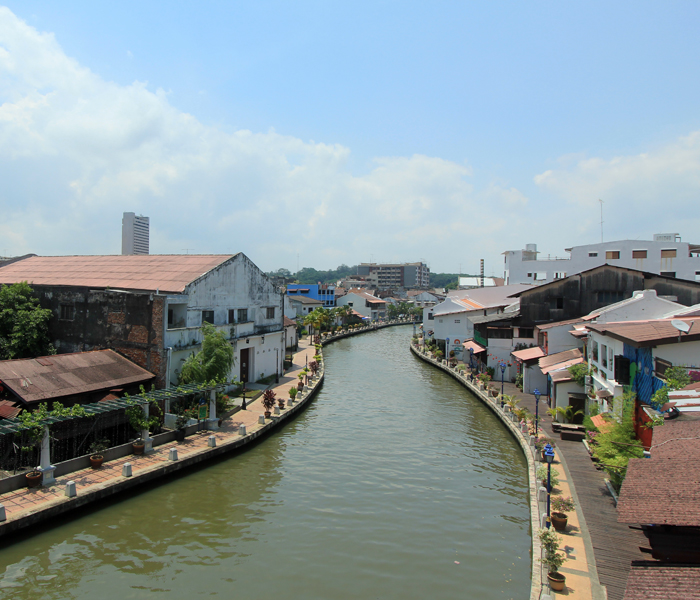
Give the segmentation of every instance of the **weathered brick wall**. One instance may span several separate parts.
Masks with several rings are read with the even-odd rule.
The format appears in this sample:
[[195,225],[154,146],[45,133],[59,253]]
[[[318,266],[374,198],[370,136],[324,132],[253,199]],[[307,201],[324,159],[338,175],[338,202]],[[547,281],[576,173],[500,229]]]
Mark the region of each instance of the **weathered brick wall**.
[[[59,354],[109,348],[118,352],[156,375],[156,387],[163,387],[165,382],[165,364],[163,346],[163,298],[150,293],[125,293],[116,291],[44,286],[33,286],[43,308],[50,308],[53,314],[49,327],[52,341]],[[74,315],[72,320],[61,319],[61,305],[73,306]]]

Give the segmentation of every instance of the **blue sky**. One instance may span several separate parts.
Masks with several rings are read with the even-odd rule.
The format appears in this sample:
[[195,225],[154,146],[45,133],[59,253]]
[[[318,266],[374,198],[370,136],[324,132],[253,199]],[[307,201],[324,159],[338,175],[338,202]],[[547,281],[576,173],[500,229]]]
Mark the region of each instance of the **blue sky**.
[[427,261],[436,272],[475,272],[483,256],[488,273],[500,274],[503,252],[534,241],[544,254],[563,255],[566,246],[600,241],[600,197],[604,200],[604,239],[650,239],[654,232],[679,232],[688,241],[700,242],[700,128],[697,26],[700,10],[698,2],[440,2],[150,3],[38,2],[23,0],[0,10],[0,200],[5,217],[0,226],[0,253],[78,254],[119,253],[121,212],[134,211],[151,217],[152,253],[244,251],[263,269],[307,267],[328,268],[365,261]]

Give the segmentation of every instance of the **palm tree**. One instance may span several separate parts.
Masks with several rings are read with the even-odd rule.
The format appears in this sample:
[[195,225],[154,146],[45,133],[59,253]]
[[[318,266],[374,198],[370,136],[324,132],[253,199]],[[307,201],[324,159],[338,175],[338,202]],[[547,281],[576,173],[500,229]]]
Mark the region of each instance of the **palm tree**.
[[584,415],[584,410],[579,410],[575,411],[573,406],[570,405],[565,408],[557,407],[556,412],[560,415],[565,419],[567,423],[573,423],[575,418],[580,415]]

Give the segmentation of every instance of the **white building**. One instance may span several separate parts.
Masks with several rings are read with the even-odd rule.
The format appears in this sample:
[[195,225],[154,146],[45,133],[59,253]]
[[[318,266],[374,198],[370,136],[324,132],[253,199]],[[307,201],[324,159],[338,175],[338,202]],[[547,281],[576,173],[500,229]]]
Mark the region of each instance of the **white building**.
[[357,275],[373,281],[376,276],[376,286],[380,289],[417,288],[425,288],[429,287],[429,277],[430,271],[426,264],[421,262],[400,264],[394,263],[361,263],[358,267]]
[[585,271],[605,264],[694,281],[700,281],[700,245],[682,242],[677,234],[654,234],[654,241],[642,240],[621,240],[573,247],[566,250],[571,256],[563,258],[539,258],[536,244],[527,244],[525,250],[509,251],[504,252],[504,277],[506,284],[523,283],[546,283]]
[[386,309],[387,303],[383,300],[372,295],[364,291],[356,289],[352,289],[347,294],[336,300],[336,306],[350,306],[363,317],[373,321],[386,318]]
[[124,212],[122,223],[122,255],[149,255],[149,217],[137,216],[132,212]]

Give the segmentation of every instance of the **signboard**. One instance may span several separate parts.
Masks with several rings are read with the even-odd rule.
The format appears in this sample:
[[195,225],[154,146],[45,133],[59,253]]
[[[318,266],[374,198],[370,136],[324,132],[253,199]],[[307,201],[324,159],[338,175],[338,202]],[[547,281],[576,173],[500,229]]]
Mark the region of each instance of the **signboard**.
[[208,408],[206,404],[203,403],[199,405],[198,419],[201,420],[206,420],[207,418]]

